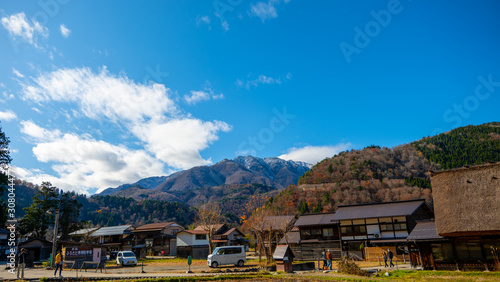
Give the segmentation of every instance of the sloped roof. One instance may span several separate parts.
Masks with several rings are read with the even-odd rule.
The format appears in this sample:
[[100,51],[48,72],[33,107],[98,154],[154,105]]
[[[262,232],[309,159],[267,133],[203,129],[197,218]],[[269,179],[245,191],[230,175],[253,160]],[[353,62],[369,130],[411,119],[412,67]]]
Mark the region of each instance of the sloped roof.
[[181,233],[185,232],[183,233],[196,234],[208,234],[208,232],[203,230],[198,230],[194,229],[196,230],[183,230],[177,233],[177,234]]
[[244,235],[241,231],[236,228],[232,228],[228,230],[224,233],[220,235],[227,236],[231,234],[231,233],[235,231],[241,234],[242,235]]
[[412,200],[395,202],[379,203],[369,204],[353,205],[339,206],[337,212],[332,216],[331,220],[346,220],[353,219],[372,218],[379,217],[400,216],[404,216],[413,214],[420,206],[425,205],[425,199],[419,199],[417,200]]
[[280,216],[269,216],[264,218],[264,228],[267,229],[271,228],[273,230],[278,230],[288,226],[291,224],[293,224],[296,219],[297,218],[293,215],[284,215]]
[[438,240],[445,239],[445,238],[438,235],[437,232],[435,222],[434,220],[426,220],[424,221],[417,221],[417,224],[407,238],[408,241],[434,240]]
[[[215,225],[209,225],[214,228],[216,234],[222,229],[226,225],[224,224],[219,224]],[[193,230],[200,230],[205,231],[202,226],[198,226]]]
[[278,260],[282,260],[287,254],[293,258],[294,257],[293,253],[291,249],[288,245],[277,245],[275,251],[273,255],[273,258]]
[[299,244],[301,241],[300,236],[300,232],[298,231],[293,231],[293,230],[291,231],[286,233],[287,239],[286,241],[284,236],[279,243],[282,244],[287,244],[288,241],[288,244]]
[[90,235],[91,237],[104,236],[119,235],[126,234],[130,234],[132,233],[126,230],[133,226],[131,225],[124,225],[120,226],[102,227],[101,228]]
[[322,225],[326,225],[338,223],[338,221],[334,220],[332,220],[334,213],[325,213],[323,214],[319,214],[303,215],[295,222],[294,226],[298,227],[299,226],[305,226]]
[[75,231],[68,234],[68,235],[73,236],[83,235],[94,232],[95,231],[99,229],[101,227],[95,227],[93,228],[86,228]]
[[160,223],[153,223],[140,226],[135,229],[134,232],[148,231],[161,230],[171,225],[176,224],[175,222],[164,222]]

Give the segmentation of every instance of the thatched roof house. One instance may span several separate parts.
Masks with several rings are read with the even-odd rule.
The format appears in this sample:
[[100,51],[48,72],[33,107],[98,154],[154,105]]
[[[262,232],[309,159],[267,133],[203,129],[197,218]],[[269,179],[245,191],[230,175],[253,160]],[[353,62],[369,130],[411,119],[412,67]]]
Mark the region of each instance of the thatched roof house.
[[464,236],[487,235],[500,235],[500,162],[481,165],[453,169],[434,172],[431,171],[431,182],[433,191],[435,218],[437,231],[440,236]]

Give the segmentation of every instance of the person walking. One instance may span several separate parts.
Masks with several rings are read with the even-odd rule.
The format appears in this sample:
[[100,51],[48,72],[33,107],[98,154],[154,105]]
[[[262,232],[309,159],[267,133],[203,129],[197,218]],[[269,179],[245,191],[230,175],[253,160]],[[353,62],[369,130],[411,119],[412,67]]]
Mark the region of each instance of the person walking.
[[393,259],[393,254],[391,250],[389,249],[388,248],[387,255],[387,256],[389,260],[389,267],[394,267],[394,265],[392,261]]
[[55,267],[54,277],[56,277],[57,270],[59,269],[59,277],[62,278],[63,278],[61,274],[63,265],[63,260],[62,256],[61,251],[58,251],[56,257],[55,256],[55,261],[56,269]]
[[[28,254],[28,252],[26,249],[22,248],[23,249],[20,249],[18,256],[18,263],[17,274],[17,278],[24,279],[24,271],[26,263],[26,258]],[[20,276],[21,273],[21,278]]]
[[330,270],[332,270],[332,263],[333,257],[329,249],[328,250],[326,253],[326,258],[328,262],[327,268],[329,267]]
[[384,265],[385,268],[388,267],[387,260],[387,254],[384,250],[383,255],[383,259],[384,263],[385,267]]
[[324,271],[327,267],[327,264],[326,251],[327,250],[323,249],[322,256],[323,263],[323,267],[322,267]]

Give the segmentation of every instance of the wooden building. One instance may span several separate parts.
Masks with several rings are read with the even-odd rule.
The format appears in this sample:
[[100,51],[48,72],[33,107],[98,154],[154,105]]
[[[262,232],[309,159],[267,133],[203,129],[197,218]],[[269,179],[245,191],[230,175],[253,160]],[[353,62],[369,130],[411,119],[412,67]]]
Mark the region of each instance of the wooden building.
[[96,243],[101,244],[106,247],[110,251],[118,251],[131,250],[133,245],[133,241],[132,240],[134,235],[133,230],[135,229],[133,225],[121,225],[123,226],[118,226],[102,227],[92,233],[89,237],[92,241]]
[[28,250],[28,255],[26,258],[27,265],[40,264],[43,262],[48,260],[52,251],[52,242],[43,239],[37,238],[33,238],[18,244],[20,245],[18,247],[19,250],[23,248]]
[[175,256],[177,252],[176,241],[176,234],[186,228],[174,222],[165,222],[163,223],[154,223],[140,226],[133,230],[134,236],[134,250],[139,257],[143,257],[148,253],[156,255],[162,254],[167,255]]
[[323,214],[302,215],[294,224],[294,228],[281,239],[280,244],[286,244],[290,246],[297,260],[306,261],[313,261],[321,259],[321,254],[323,250],[330,249],[331,252],[335,259],[340,259],[341,253],[341,246],[339,234],[339,228],[338,221],[332,220],[334,213],[327,213]]
[[422,267],[429,269],[449,269],[462,270],[475,269],[479,270],[492,269],[494,265],[494,258],[492,248],[500,249],[500,163],[490,163],[488,164],[431,172],[431,182],[433,189],[434,207],[436,216],[435,221],[436,232],[439,237],[445,238],[446,242],[428,242],[416,239],[414,243],[419,247],[422,258]]
[[371,247],[393,248],[397,252],[393,254],[400,256],[404,254],[407,248],[407,237],[416,225],[416,220],[429,219],[433,218],[433,213],[423,199],[414,200],[390,202],[339,206],[337,212],[332,216],[331,220],[339,222],[340,234],[340,238],[342,242],[342,250],[344,255],[349,255],[359,259],[364,259],[363,246],[365,251],[369,252]]

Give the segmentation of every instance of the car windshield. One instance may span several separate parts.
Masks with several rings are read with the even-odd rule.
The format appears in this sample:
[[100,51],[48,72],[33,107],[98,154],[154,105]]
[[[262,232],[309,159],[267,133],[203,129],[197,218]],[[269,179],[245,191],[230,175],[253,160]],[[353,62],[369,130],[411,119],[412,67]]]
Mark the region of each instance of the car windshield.
[[135,254],[132,252],[123,252],[123,257],[135,257]]
[[215,255],[218,253],[219,249],[220,248],[215,248],[212,254]]

